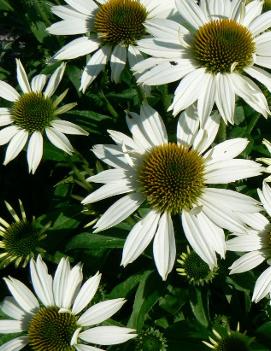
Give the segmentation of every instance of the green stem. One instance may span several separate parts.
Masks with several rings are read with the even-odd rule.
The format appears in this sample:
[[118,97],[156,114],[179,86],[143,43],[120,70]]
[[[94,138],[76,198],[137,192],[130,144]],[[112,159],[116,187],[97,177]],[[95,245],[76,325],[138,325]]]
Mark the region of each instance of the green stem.
[[247,130],[247,134],[251,134],[252,131],[256,125],[261,115],[262,114],[256,113],[255,113],[250,121],[250,123],[248,125]]
[[119,117],[117,112],[106,97],[102,91],[100,93],[101,96],[105,102],[105,106],[108,112],[115,118]]

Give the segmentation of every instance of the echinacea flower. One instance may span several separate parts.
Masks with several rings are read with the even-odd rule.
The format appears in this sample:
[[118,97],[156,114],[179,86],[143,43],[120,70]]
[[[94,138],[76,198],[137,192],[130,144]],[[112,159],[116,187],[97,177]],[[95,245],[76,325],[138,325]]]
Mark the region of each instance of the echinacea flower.
[[[270,237],[271,229],[270,221],[266,217],[259,213],[251,215],[241,214],[243,220],[249,227],[244,231],[232,233],[236,236],[235,237],[227,241],[227,250],[239,252],[247,252],[236,260],[229,268],[231,269],[230,274],[241,273],[251,270],[265,261],[269,266],[258,278],[255,284],[252,301],[257,302],[271,292],[271,235]],[[266,182],[263,182],[262,190],[258,189],[258,194],[265,210],[270,217],[271,215],[271,189]]]
[[[267,166],[264,170],[264,172],[269,173],[271,173],[271,157],[260,157],[262,158],[257,158],[257,161],[259,161],[267,165]],[[271,156],[271,144],[269,140],[263,139],[262,143],[266,146],[267,149]],[[271,175],[265,178],[266,183],[271,181]]]
[[23,335],[17,337],[0,346],[0,351],[18,351],[29,345],[32,351],[87,351],[103,351],[102,349],[88,345],[89,343],[103,345],[112,345],[122,343],[136,336],[133,329],[115,326],[96,326],[109,318],[121,308],[126,300],[119,298],[100,302],[88,307],[98,288],[102,274],[97,273],[81,286],[83,278],[81,265],[77,265],[71,268],[68,259],[62,258],[53,277],[48,272],[47,267],[39,255],[36,261],[32,259],[30,263],[30,269],[32,284],[36,295],[24,284],[20,281],[11,277],[4,279],[13,297],[6,297],[1,305],[2,310],[10,319],[0,319],[0,334],[23,333]]
[[20,264],[24,267],[28,264],[31,258],[35,257],[40,253],[45,253],[44,249],[40,247],[41,242],[46,236],[46,231],[49,227],[49,223],[41,228],[39,228],[35,217],[28,219],[25,212],[22,202],[19,199],[20,212],[19,216],[14,209],[9,203],[5,202],[8,211],[13,219],[14,220],[10,223],[4,218],[0,217],[0,268],[5,267],[13,262],[17,268]]
[[80,89],[84,92],[90,84],[104,68],[107,62],[110,61],[112,81],[118,82],[127,61],[130,67],[144,58],[137,47],[137,41],[146,36],[144,24],[147,20],[155,18],[166,18],[175,8],[173,0],[100,0],[96,1],[90,0],[65,0],[67,5],[63,6],[52,6],[52,12],[56,15],[63,19],[47,28],[49,33],[56,35],[73,35],[82,34],[84,35],[71,41],[61,49],[54,55],[54,59],[61,60],[73,59],[85,55],[94,53],[88,61],[82,75]]
[[196,101],[199,117],[202,124],[206,120],[215,104],[224,121],[234,124],[234,113],[236,96],[240,97],[255,110],[267,118],[270,112],[267,101],[256,81],[271,91],[271,74],[266,70],[271,68],[271,55],[270,51],[271,39],[271,32],[266,30],[271,26],[271,10],[262,14],[263,1],[255,0],[246,5],[243,0],[201,0],[199,6],[195,1],[187,0],[175,0],[177,9],[184,20],[183,25],[168,19],[155,19],[144,24],[147,30],[153,37],[138,41],[139,50],[152,56],[133,67],[135,73],[139,76],[138,83],[149,85],[157,85],[180,81],[175,91],[173,102],[169,109],[176,115]]
[[178,121],[177,134],[177,143],[169,142],[165,126],[159,114],[145,102],[141,108],[140,114],[129,113],[127,121],[132,137],[116,131],[108,132],[117,145],[96,145],[93,149],[94,155],[113,168],[88,178],[89,181],[105,184],[103,186],[86,197],[82,202],[88,204],[117,195],[126,194],[114,203],[95,224],[96,232],[104,230],[118,224],[134,212],[145,202],[149,208],[149,212],[130,231],[124,246],[121,264],[125,266],[137,258],[154,238],[153,249],[155,262],[160,275],[165,279],[174,266],[176,251],[172,215],[180,215],[184,232],[193,249],[212,268],[217,265],[216,252],[223,257],[225,252],[225,240],[222,228],[231,229],[244,228],[237,215],[238,211],[252,213],[259,211],[258,202],[251,198],[231,190],[210,187],[209,184],[226,184],[242,179],[259,175],[262,167],[254,161],[234,158],[244,150],[248,143],[247,139],[239,138],[228,140],[207,151],[216,136],[219,124],[217,115],[210,117],[204,128],[199,128],[198,119],[193,107],[182,114]]
[[62,78],[65,68],[65,64],[62,64],[53,72],[44,90],[47,79],[46,75],[40,74],[33,77],[30,84],[24,68],[19,59],[16,60],[17,70],[17,80],[22,91],[21,95],[10,85],[4,81],[0,81],[0,97],[12,103],[9,108],[0,108],[0,127],[6,127],[0,131],[0,145],[8,144],[4,161],[4,166],[11,161],[21,152],[28,141],[27,152],[27,160],[30,173],[34,174],[42,158],[43,152],[43,135],[45,134],[51,143],[58,148],[69,154],[73,153],[73,148],[65,134],[89,135],[88,133],[80,127],[73,123],[59,118],[60,115],[72,109],[77,103],[71,103],[59,106],[69,90],[64,91],[59,97],[52,98]]

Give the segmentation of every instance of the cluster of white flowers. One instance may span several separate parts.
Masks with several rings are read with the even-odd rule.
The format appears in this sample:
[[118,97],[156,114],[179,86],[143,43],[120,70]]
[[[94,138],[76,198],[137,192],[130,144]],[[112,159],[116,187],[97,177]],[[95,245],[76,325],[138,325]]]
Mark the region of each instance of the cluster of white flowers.
[[[114,130],[107,131],[115,144],[95,145],[92,150],[96,157],[112,168],[86,179],[103,185],[91,193],[81,202],[85,205],[111,197],[122,195],[95,223],[95,232],[103,231],[120,223],[142,206],[146,210],[144,216],[133,226],[125,242],[121,263],[124,267],[138,258],[153,239],[153,256],[159,275],[165,280],[174,267],[176,256],[175,232],[172,217],[179,214],[181,229],[192,248],[212,269],[217,266],[217,254],[224,259],[227,250],[247,253],[235,261],[230,268],[230,274],[248,271],[264,261],[271,265],[271,223],[261,212],[263,207],[271,217],[271,189],[268,185],[269,177],[264,181],[262,190],[258,189],[259,201],[242,193],[224,188],[226,184],[271,172],[271,162],[268,157],[256,160],[268,164],[266,168],[254,160],[237,158],[246,148],[249,142],[246,138],[235,138],[213,145],[221,123],[235,125],[236,98],[240,98],[258,113],[267,118],[270,112],[266,98],[257,83],[271,91],[271,31],[271,11],[263,12],[263,1],[255,0],[246,3],[241,0],[84,0],[63,0],[67,5],[52,6],[52,12],[62,19],[46,29],[53,35],[79,35],[54,54],[53,60],[68,60],[90,54],[82,74],[80,90],[84,92],[110,61],[111,81],[118,84],[126,64],[144,91],[145,87],[178,82],[169,110],[174,116],[178,115],[175,141],[170,141],[162,117],[146,101],[142,101],[140,113],[127,112],[126,120],[131,136]],[[123,299],[105,301],[85,309],[97,290],[100,279],[98,272],[81,287],[82,276],[79,264],[71,269],[67,260],[62,258],[53,279],[48,273],[45,264],[39,256],[36,261],[32,259],[30,264],[32,281],[37,297],[22,283],[12,277],[5,280],[13,297],[5,299],[1,309],[12,319],[0,321],[0,333],[13,333],[26,331],[27,335],[17,337],[0,347],[0,351],[21,349],[28,344],[35,350],[70,350],[70,346],[79,351],[102,350],[86,343],[109,345],[124,342],[136,336],[132,329],[110,326],[90,327],[110,318],[124,303]],[[21,62],[17,59],[17,78],[21,91],[21,95],[8,83],[0,80],[0,97],[10,102],[10,107],[0,107],[0,145],[8,144],[4,164],[16,158],[28,141],[27,156],[29,172],[34,174],[41,161],[43,153],[43,133],[51,143],[69,154],[73,153],[73,148],[65,134],[89,135],[83,128],[58,117],[74,107],[75,103],[61,104],[68,91],[52,99],[63,76],[66,63],[62,63],[51,76],[46,86],[47,76],[41,73],[29,81]],[[261,274],[256,283],[252,299],[256,302],[271,292],[271,266]],[[67,333],[60,336],[59,344],[50,344],[45,319],[51,321],[57,330],[65,326]],[[229,231],[233,238],[226,240],[224,230]],[[265,139],[264,143],[271,153],[270,143]]]

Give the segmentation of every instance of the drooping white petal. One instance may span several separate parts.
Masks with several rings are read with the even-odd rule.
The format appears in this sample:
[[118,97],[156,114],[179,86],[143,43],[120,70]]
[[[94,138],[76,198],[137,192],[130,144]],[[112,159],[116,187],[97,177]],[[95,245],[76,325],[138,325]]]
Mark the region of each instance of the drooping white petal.
[[98,221],[95,226],[95,232],[101,231],[109,228],[119,223],[130,215],[137,210],[140,205],[144,202],[145,198],[142,194],[136,193],[126,195],[117,201],[110,207],[108,209],[101,217]]
[[160,215],[154,211],[150,211],[143,219],[136,223],[130,232],[126,240],[123,248],[121,264],[125,267],[128,264],[134,261],[147,247],[154,236],[155,235],[159,219],[160,219]]
[[56,119],[51,122],[51,126],[60,132],[65,134],[82,135],[88,135],[88,132],[84,130],[84,129],[73,123],[65,120]]
[[123,305],[126,301],[122,298],[118,298],[116,299],[103,301],[98,303],[94,305],[88,309],[82,314],[78,320],[78,324],[83,326],[84,327],[92,326],[96,324],[98,324],[108,319],[118,311]]
[[141,53],[136,46],[132,45],[129,45],[128,48],[128,58],[129,66],[132,67],[136,64],[144,59],[143,55]]
[[255,285],[253,294],[252,299],[252,301],[256,303],[258,302],[264,297],[271,292],[271,267],[270,267],[266,269],[258,278]]
[[21,62],[19,59],[16,59],[17,75],[17,80],[23,92],[23,93],[27,93],[31,92],[31,90],[27,75]]
[[18,351],[24,348],[28,343],[28,337],[26,336],[21,336],[7,342],[1,346],[0,347],[0,351]]
[[198,130],[199,126],[199,120],[197,112],[196,105],[194,104],[190,106],[185,110],[185,111],[181,113],[179,119],[178,118],[177,133],[177,140],[178,144],[185,145],[189,147],[194,144],[193,143],[194,139],[196,135],[196,131]]
[[127,56],[127,48],[123,46],[119,45],[116,45],[113,50],[111,56],[110,62],[111,70],[111,80],[116,83],[118,83],[120,79],[120,76],[124,68],[125,68]]
[[[195,137],[192,144],[193,148],[194,149],[198,151],[198,153],[202,155],[211,145],[215,139],[217,135],[219,128],[221,118],[220,117],[219,113],[215,112],[206,120],[206,121],[204,125],[199,129],[198,133],[195,133]],[[207,156],[203,155],[204,159]]]
[[263,253],[259,251],[254,251],[247,253],[235,261],[234,262],[229,268],[230,270],[231,268],[230,274],[241,273],[252,270],[254,268],[261,264],[265,259],[265,257]]
[[37,295],[40,300],[44,306],[53,306],[55,302],[54,300],[53,293],[53,282],[52,278],[50,274],[48,274],[48,270],[46,265],[41,258],[41,256],[38,256],[36,262],[32,259],[30,262],[30,268],[32,284]]
[[34,77],[33,78],[31,81],[31,90],[34,92],[42,92],[43,89],[45,85],[47,80],[47,76],[43,74],[39,74]]
[[84,37],[77,38],[73,40],[60,49],[54,56],[55,59],[60,60],[71,59],[86,55],[91,53],[97,50],[98,49],[100,44],[97,40],[83,36]]
[[39,308],[39,303],[37,299],[34,295],[29,288],[26,287],[23,283],[16,279],[10,277],[8,278],[3,278],[5,281],[11,293],[18,304],[22,309],[28,313],[34,313],[32,312],[38,308]]
[[94,344],[105,345],[113,345],[125,342],[135,337],[136,335],[137,334],[132,334],[135,330],[133,329],[115,326],[98,326],[100,327],[96,327],[89,329],[88,329],[79,334],[79,338],[83,340],[84,341],[89,342]]
[[9,101],[14,102],[20,98],[20,96],[18,92],[10,85],[7,83],[3,81],[0,81],[0,97],[4,99]]
[[29,173],[30,173],[34,174],[42,158],[43,152],[43,139],[42,135],[39,131],[35,131],[30,137],[27,149],[27,160],[29,169]]
[[204,81],[202,83],[201,91],[198,98],[198,102],[197,104],[198,110],[198,114],[200,119],[201,125],[204,125],[210,115],[213,108],[214,103],[215,99],[215,94],[217,90],[216,87],[216,81],[213,75],[214,74],[210,74],[206,73]]
[[234,89],[232,84],[231,81],[229,74],[224,74],[218,73],[216,76],[216,83],[215,102],[218,109],[225,123],[229,122],[234,125],[235,96]]
[[73,150],[73,148],[68,139],[65,135],[54,128],[52,127],[47,127],[45,130],[47,136],[51,143],[58,148],[69,154],[72,154]]
[[96,293],[98,289],[101,278],[101,274],[97,272],[94,276],[90,278],[84,283],[79,292],[77,295],[72,308],[72,313],[76,314],[75,315],[79,313],[89,304]]
[[185,235],[188,241],[194,250],[202,259],[204,261],[208,264],[211,269],[217,265],[217,260],[216,256],[215,251],[210,244],[210,242],[208,239],[208,234],[207,236],[204,230],[203,232],[196,215],[193,214],[186,211],[182,211],[182,223]]
[[73,345],[77,351],[104,351],[106,350],[102,349],[91,346],[83,344],[76,344],[78,345]]
[[155,234],[153,246],[153,251],[155,263],[158,271],[163,280],[166,280],[168,275],[172,270],[175,262],[176,254],[176,249],[174,232],[173,223],[171,218],[170,213],[164,212],[160,218],[156,234]]
[[[253,78],[257,80],[262,84],[270,91],[271,91],[271,74],[264,70],[258,67],[254,66],[252,67],[250,67],[244,68],[244,71]],[[270,39],[269,46],[270,46],[271,41]],[[271,55],[271,50],[270,53]]]
[[255,37],[256,36],[261,33],[268,29],[271,25],[271,11],[267,11],[254,19],[249,25],[249,28]]
[[10,297],[6,297],[1,305],[1,310],[8,316],[12,318],[17,320],[21,320],[24,318],[25,314],[25,312],[19,307],[14,298],[9,296]]
[[9,143],[9,142],[19,131],[18,127],[14,125],[11,125],[1,130],[0,131],[0,145],[3,145]]
[[27,141],[28,137],[28,133],[27,131],[22,129],[17,132],[10,141],[8,146],[6,152],[5,158],[3,164],[5,165],[7,164],[15,158],[17,157],[17,155],[21,152],[25,145]]
[[62,63],[54,72],[51,76],[44,92],[44,96],[48,97],[48,98],[52,96],[53,95],[62,79],[65,70],[66,64],[64,63]]
[[238,215],[243,221],[245,223],[252,228],[258,231],[263,231],[268,226],[269,222],[269,220],[259,213],[239,213]]
[[107,45],[104,45],[90,58],[83,72],[81,79],[81,83],[80,88],[79,90],[85,93],[86,89],[104,68],[110,56],[111,52],[111,46]]

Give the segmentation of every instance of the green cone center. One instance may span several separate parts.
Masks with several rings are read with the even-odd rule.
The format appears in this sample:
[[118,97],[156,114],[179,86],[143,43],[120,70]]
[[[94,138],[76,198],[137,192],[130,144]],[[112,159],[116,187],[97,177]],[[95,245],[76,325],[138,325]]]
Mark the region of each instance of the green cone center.
[[189,210],[196,203],[204,188],[204,162],[201,156],[194,150],[189,149],[185,146],[170,143],[163,145],[157,146],[151,149],[145,156],[139,170],[138,178],[140,186],[140,190],[145,194],[150,205],[152,207],[160,212],[169,212],[173,214],[178,214],[182,209]]
[[77,328],[77,323],[76,318],[73,314],[69,313],[58,313],[59,309],[56,307],[41,307],[38,311],[34,316],[30,322],[28,331],[29,341],[32,350],[37,351],[75,351],[74,347],[70,346],[70,343],[73,335]]
[[133,44],[144,35],[145,31],[143,23],[146,20],[147,14],[146,8],[137,0],[108,0],[105,4],[101,5],[95,17],[95,21],[94,28],[100,38],[103,42],[115,45],[118,44],[124,44],[126,45]]
[[36,251],[39,242],[42,238],[42,236],[38,234],[32,224],[27,222],[21,221],[22,222],[17,222],[10,225],[3,234],[3,245],[6,252],[15,257],[27,257],[30,255],[32,256]]
[[51,100],[52,99],[47,98],[40,93],[31,92],[22,95],[14,104],[11,111],[12,118],[15,124],[19,127],[26,130],[31,133],[35,131],[38,131],[42,132],[50,123],[54,118],[54,113],[55,109]]
[[249,351],[250,349],[247,342],[246,341],[242,339],[242,335],[230,335],[228,336],[223,338],[219,343],[216,349],[214,350],[221,351]]
[[192,251],[192,252],[189,253],[184,261],[183,266],[183,268],[187,276],[187,278],[192,280],[196,282],[199,282],[204,281],[210,277],[210,270],[208,266],[196,253]]
[[202,66],[206,68],[208,72],[216,74],[230,72],[235,70],[239,71],[248,66],[253,62],[253,55],[256,49],[252,33],[244,26],[231,19],[220,19],[216,20],[213,20],[201,26],[194,35],[191,48],[194,59]]

